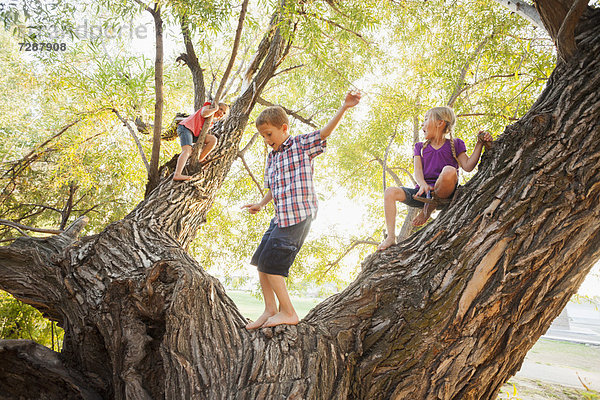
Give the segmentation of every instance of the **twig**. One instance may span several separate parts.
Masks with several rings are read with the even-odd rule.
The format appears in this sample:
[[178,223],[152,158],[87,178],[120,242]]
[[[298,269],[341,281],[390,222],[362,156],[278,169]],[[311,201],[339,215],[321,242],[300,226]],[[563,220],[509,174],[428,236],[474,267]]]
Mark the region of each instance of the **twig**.
[[336,260],[327,264],[327,269],[322,273],[324,274],[328,273],[335,266],[358,245],[364,245],[362,244],[377,246],[379,243],[369,238],[369,240],[356,240],[347,248],[346,249],[343,254],[339,256]]
[[[231,53],[230,59],[213,100],[213,107],[218,106],[222,94],[234,64],[239,47],[244,22],[247,11],[249,0],[245,0],[242,4],[242,8],[239,15],[238,24],[234,40],[234,44]],[[191,159],[195,161],[205,140],[207,132],[211,125],[213,115],[209,115],[205,120],[198,138],[197,142],[194,146]]]
[[299,11],[299,15],[302,15],[316,19],[317,19],[326,23],[333,26],[350,33],[354,35],[368,45],[372,45],[373,43],[368,41],[360,34],[335,22],[328,19],[322,17],[317,14],[303,11]]
[[16,229],[20,231],[23,235],[29,236],[23,231],[28,230],[34,232],[42,233],[59,234],[63,232],[62,230],[39,228],[31,227],[8,220],[0,219],[0,225],[8,226]]
[[112,110],[123,124],[123,125],[127,127],[138,149],[138,150],[148,174],[150,170],[150,166],[148,162],[147,158],[144,152],[140,141],[133,129],[130,125],[127,120],[122,117],[117,110],[113,108]]
[[238,153],[238,158],[240,158],[245,168],[257,187],[263,197],[265,196],[265,194],[262,188],[262,187],[251,170],[247,164],[243,155]]
[[[287,114],[292,116],[305,124],[310,126],[315,129],[318,129],[318,127],[313,121],[312,123],[312,118],[307,118],[300,115],[298,113],[286,108],[282,106],[281,106],[283,109]],[[267,107],[272,106],[276,104],[270,102],[263,98],[259,96],[256,102]]]

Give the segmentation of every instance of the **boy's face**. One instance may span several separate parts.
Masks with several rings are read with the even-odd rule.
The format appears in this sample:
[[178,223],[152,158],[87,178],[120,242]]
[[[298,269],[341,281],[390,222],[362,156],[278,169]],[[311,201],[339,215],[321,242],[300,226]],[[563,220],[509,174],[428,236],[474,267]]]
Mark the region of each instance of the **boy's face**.
[[274,150],[278,150],[281,145],[289,136],[288,130],[289,128],[287,124],[283,124],[281,127],[277,127],[268,123],[265,123],[258,126],[257,125],[257,129],[263,138],[265,143],[269,146]]

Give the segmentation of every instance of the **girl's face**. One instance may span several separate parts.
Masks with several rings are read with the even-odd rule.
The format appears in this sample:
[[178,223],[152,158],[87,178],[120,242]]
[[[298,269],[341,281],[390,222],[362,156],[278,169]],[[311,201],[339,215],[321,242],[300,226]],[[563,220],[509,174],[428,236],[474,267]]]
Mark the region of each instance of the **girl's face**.
[[424,133],[426,140],[438,139],[443,137],[443,129],[445,122],[437,119],[429,112],[425,114],[425,118],[422,124],[422,129]]

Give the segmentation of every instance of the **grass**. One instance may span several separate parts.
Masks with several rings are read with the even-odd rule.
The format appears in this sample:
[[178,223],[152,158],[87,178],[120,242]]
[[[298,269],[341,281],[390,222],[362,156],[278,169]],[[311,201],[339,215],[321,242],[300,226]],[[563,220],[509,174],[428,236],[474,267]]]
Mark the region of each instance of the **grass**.
[[600,371],[600,347],[562,341],[546,339],[539,339],[527,355],[528,359],[535,362],[562,366],[592,372],[596,372]]

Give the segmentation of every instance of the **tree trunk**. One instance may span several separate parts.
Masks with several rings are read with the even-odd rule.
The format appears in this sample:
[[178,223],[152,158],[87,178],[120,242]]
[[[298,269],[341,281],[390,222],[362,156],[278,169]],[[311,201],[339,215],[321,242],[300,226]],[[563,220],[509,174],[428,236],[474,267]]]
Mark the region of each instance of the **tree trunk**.
[[[234,157],[248,113],[285,52],[286,45],[275,26],[265,38],[269,45],[253,82],[232,106],[231,115],[220,127],[225,138],[209,162],[190,183],[163,182],[123,220],[110,225],[100,234],[75,240],[83,222],[79,220],[63,234],[47,239],[22,239],[0,249],[0,286],[59,322],[65,329],[63,353],[50,357],[34,345],[12,347],[0,342],[1,387],[8,396],[34,398],[46,385],[69,386],[73,397],[93,398],[252,399],[494,399],[501,385],[518,370],[526,353],[564,307],[600,254],[600,91],[600,11],[589,11],[580,24],[577,59],[569,64],[560,62],[536,104],[520,121],[508,127],[491,150],[485,154],[476,176],[461,189],[454,204],[432,223],[398,245],[367,257],[358,278],[345,290],[321,303],[297,326],[281,326],[249,332],[244,329],[245,321],[218,281],[207,274],[183,249],[192,239]],[[9,367],[40,378],[26,381],[10,372]],[[49,391],[46,398],[60,398]]]

